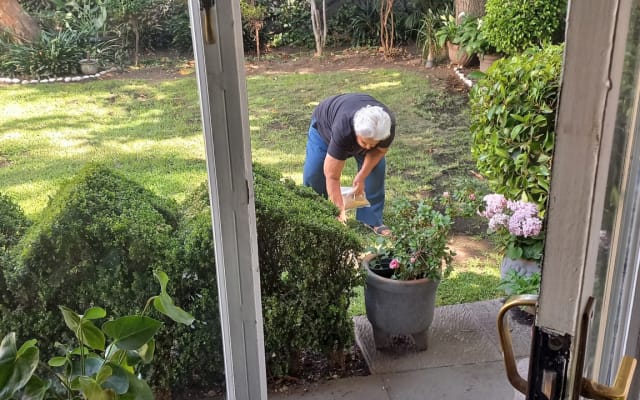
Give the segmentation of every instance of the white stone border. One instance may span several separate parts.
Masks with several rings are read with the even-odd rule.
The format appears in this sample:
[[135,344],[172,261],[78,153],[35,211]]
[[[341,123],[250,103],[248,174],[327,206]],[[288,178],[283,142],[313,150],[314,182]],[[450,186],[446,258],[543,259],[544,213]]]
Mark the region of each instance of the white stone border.
[[0,77],[0,83],[11,84],[24,84],[22,85],[31,84],[51,83],[60,82],[66,83],[73,82],[78,82],[90,79],[95,79],[99,78],[103,75],[108,73],[117,71],[119,68],[113,67],[107,70],[98,72],[98,73],[90,75],[84,75],[69,77],[63,77],[40,79],[23,80],[16,78],[6,78]]
[[474,82],[466,77],[463,72],[462,67],[458,66],[454,66],[454,71],[459,78],[464,84],[470,88],[473,86]]

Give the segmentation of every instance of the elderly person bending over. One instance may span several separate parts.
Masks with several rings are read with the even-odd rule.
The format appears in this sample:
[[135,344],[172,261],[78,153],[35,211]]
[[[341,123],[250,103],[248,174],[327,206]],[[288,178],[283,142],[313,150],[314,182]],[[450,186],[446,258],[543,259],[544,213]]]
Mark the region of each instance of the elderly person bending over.
[[395,117],[385,105],[369,95],[356,93],[348,93],[330,97],[320,102],[313,112],[309,130],[303,174],[303,185],[311,187],[318,193],[326,197],[340,209],[339,219],[343,224],[347,220],[341,190],[340,179],[346,161],[350,156],[356,159],[358,170],[352,184],[355,195],[360,195],[364,191],[371,206],[357,209],[355,218],[380,235],[391,235],[390,229],[383,224],[382,217],[385,199],[385,155],[395,136]]

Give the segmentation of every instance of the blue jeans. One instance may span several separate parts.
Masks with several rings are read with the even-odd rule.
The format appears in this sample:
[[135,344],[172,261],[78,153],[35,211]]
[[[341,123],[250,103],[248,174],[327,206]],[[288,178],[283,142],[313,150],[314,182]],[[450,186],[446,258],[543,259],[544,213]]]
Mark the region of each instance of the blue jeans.
[[[306,157],[303,170],[303,185],[311,187],[318,193],[327,198],[326,179],[323,171],[324,161],[327,154],[327,145],[322,138],[319,133],[313,126],[315,121],[312,121],[308,134],[308,139],[306,149]],[[382,225],[382,217],[385,200],[385,181],[386,163],[385,158],[382,158],[379,163],[375,166],[365,181],[365,190],[366,196],[371,205],[370,207],[358,208],[356,211],[356,219],[361,222],[369,225],[375,227]],[[356,159],[358,170],[362,167],[364,156],[359,155],[353,157]]]

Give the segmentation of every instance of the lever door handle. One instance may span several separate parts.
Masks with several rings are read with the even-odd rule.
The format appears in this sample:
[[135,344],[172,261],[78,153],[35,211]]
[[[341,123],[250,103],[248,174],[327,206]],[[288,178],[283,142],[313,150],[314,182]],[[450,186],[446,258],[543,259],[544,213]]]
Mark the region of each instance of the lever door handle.
[[587,398],[597,400],[626,400],[629,392],[637,362],[635,358],[627,356],[624,356],[620,364],[613,386],[609,386],[603,385],[588,379],[582,379],[581,395]]
[[525,379],[521,377],[517,369],[510,331],[508,324],[505,319],[505,316],[510,309],[514,307],[525,306],[536,306],[538,299],[538,295],[517,295],[509,297],[499,311],[497,318],[498,331],[500,340],[500,344],[503,352],[503,358],[508,379],[512,386],[520,392],[526,395],[527,391],[528,383]]

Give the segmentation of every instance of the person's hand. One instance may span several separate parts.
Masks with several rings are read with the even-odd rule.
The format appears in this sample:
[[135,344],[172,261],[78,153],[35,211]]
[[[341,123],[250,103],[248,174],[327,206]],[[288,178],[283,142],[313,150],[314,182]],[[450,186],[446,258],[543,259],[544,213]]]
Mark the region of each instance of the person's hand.
[[341,210],[340,213],[337,218],[340,222],[346,225],[347,219],[346,210]]
[[353,189],[353,193],[351,193],[355,196],[359,196],[363,194],[364,192],[365,184],[364,179],[359,176],[359,173],[354,179],[352,185]]

